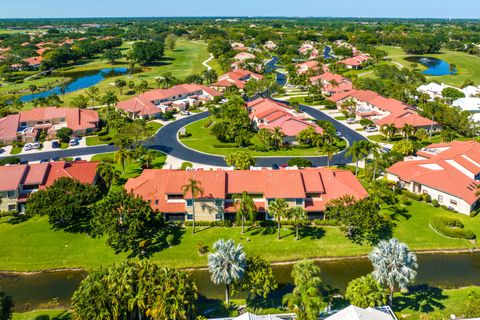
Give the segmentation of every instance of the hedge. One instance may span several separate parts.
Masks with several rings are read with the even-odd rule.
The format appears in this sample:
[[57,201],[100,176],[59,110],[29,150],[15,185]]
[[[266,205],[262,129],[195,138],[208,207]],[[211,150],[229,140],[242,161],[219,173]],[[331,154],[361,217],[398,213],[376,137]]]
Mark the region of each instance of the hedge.
[[431,220],[431,226],[438,232],[443,235],[447,237],[463,239],[467,239],[471,240],[476,238],[476,236],[472,231],[468,229],[464,229],[464,226],[460,220],[454,218],[443,216],[434,216]]

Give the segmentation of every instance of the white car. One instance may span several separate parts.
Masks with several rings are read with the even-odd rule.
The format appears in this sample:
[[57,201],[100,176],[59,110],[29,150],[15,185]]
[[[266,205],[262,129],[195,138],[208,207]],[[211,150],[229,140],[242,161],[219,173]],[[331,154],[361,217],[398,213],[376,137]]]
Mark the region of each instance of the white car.
[[356,123],[356,119],[354,118],[348,118],[346,121],[347,124],[352,124]]
[[33,144],[31,143],[26,143],[24,146],[24,151],[29,151],[33,149]]
[[40,149],[41,148],[41,144],[38,142],[36,142],[32,144],[32,148],[35,149]]
[[377,132],[378,130],[378,128],[374,126],[368,126],[364,128],[366,132],[372,133],[373,132]]
[[69,145],[70,146],[76,146],[78,143],[76,139],[72,138],[71,140],[70,138]]

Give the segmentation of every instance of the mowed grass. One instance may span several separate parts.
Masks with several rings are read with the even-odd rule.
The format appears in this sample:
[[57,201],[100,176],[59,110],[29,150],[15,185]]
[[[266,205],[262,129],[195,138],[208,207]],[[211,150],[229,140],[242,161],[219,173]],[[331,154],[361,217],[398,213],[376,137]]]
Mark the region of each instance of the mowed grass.
[[[220,142],[210,133],[210,129],[203,126],[208,122],[207,118],[202,120],[198,121],[191,124],[186,127],[186,131],[189,136],[187,137],[181,138],[181,142],[188,147],[205,153],[220,155],[224,156],[240,149],[233,143],[224,143]],[[274,151],[261,152],[247,149],[253,157],[272,156],[320,156],[324,154],[316,148],[300,148],[292,147],[292,148]]]
[[11,320],[69,320],[73,318],[71,312],[66,310],[54,309],[49,309],[51,310],[45,309],[47,310],[36,310],[28,312],[22,313],[14,313]]
[[[117,133],[117,129],[110,129],[107,135],[110,139],[107,141],[103,141],[101,140],[101,136],[95,135],[86,137],[86,145],[89,146],[108,144],[112,143],[113,139]],[[156,133],[163,125],[157,122],[153,121],[147,123],[146,128],[152,132],[152,135],[156,134]]]
[[[336,227],[327,227],[303,230],[300,241],[294,241],[294,230],[285,226],[281,230],[282,240],[276,240],[276,227],[262,228],[258,227],[248,228],[246,233],[242,235],[239,227],[228,228],[214,227],[198,227],[196,233],[192,235],[191,228],[184,228],[179,238],[179,244],[154,254],[151,259],[165,265],[179,268],[202,267],[207,266],[207,255],[199,255],[197,251],[201,243],[210,247],[217,239],[232,239],[244,245],[247,253],[260,255],[273,262],[297,260],[306,258],[339,257],[365,255],[372,251],[369,245],[357,245],[346,239],[343,233]],[[74,234],[51,230],[47,217],[35,217],[27,221],[16,224],[10,223],[8,217],[0,219],[0,257],[0,270],[30,271],[59,268],[79,268],[90,269],[124,259],[126,254],[115,255],[112,249],[106,246],[105,239],[94,239],[82,234]],[[419,251],[423,250],[462,249],[478,248],[477,244],[466,240],[446,238],[433,231],[429,225],[432,216],[440,214],[459,218],[465,226],[480,235],[480,218],[472,218],[437,208],[425,203],[415,202],[405,208],[405,215],[410,215],[409,219],[398,215],[394,236],[408,244],[412,250]]]
[[[468,54],[463,52],[445,50],[437,54],[427,54],[426,57],[432,57],[444,60],[450,64],[456,64],[458,73],[454,75],[436,76],[427,76],[428,81],[436,81],[455,86],[461,86],[466,80],[470,80],[474,81],[476,85],[480,84],[480,57]],[[384,46],[379,46],[378,48],[387,52],[391,60],[409,68],[412,63],[404,58],[415,56],[405,53],[400,47]],[[423,65],[418,64],[419,68],[426,69]]]

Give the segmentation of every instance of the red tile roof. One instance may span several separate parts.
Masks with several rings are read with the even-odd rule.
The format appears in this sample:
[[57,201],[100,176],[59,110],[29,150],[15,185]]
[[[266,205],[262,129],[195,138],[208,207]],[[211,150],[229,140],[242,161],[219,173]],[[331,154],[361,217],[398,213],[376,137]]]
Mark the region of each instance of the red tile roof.
[[27,111],[23,111],[19,113],[19,122],[42,121],[51,121],[55,119],[65,118],[66,123],[68,127],[75,131],[82,130],[95,129],[99,121],[99,117],[97,112],[93,110],[70,108],[47,107],[45,108],[37,108]]
[[236,69],[225,74],[219,77],[218,81],[211,86],[218,87],[230,87],[234,86],[240,89],[244,88],[246,83],[251,79],[259,80],[264,78],[263,76],[243,69]]
[[[126,190],[142,197],[146,200],[150,201],[152,208],[167,213],[176,213],[185,212],[185,203],[180,203],[176,201],[167,201],[166,194],[182,194],[182,185],[186,184],[189,178],[199,180],[204,191],[204,198],[226,199],[226,195],[238,194],[245,191],[251,194],[262,194],[265,199],[285,198],[286,199],[307,198],[307,194],[321,194],[318,198],[310,199],[311,205],[307,205],[306,210],[311,211],[322,211],[328,201],[348,194],[358,199],[365,198],[368,194],[351,172],[342,170],[333,170],[325,168],[311,168],[300,170],[278,170],[206,171],[153,170],[144,170],[141,176],[128,180],[125,186]],[[261,201],[256,201],[258,210],[264,210],[265,204]],[[235,212],[233,205],[226,203],[227,212]],[[192,195],[186,195],[187,200]]]
[[339,62],[349,66],[359,66],[363,63],[369,60],[370,58],[369,56],[364,54],[360,54],[353,57],[342,60],[342,61]]
[[74,162],[59,161],[57,162],[50,162],[49,167],[47,179],[43,186],[47,187],[51,185],[59,178],[64,177],[68,177],[77,180],[82,183],[86,183],[91,184],[94,182],[96,175],[96,169],[99,163],[99,162],[76,161]]
[[480,183],[475,179],[480,173],[480,143],[473,141],[456,141],[449,143],[433,144],[423,149],[416,154],[427,159],[421,160],[404,161],[395,164],[386,171],[391,174],[397,176],[404,181],[414,181],[445,193],[456,196],[466,201],[467,203],[472,204],[480,198],[474,194],[477,192],[476,186]]
[[20,115],[18,114],[13,114],[2,118],[0,118],[0,140],[16,140],[19,121]]
[[0,166],[0,191],[9,191],[16,190],[19,186],[21,181],[22,181],[27,170],[27,165],[13,165],[9,166]]

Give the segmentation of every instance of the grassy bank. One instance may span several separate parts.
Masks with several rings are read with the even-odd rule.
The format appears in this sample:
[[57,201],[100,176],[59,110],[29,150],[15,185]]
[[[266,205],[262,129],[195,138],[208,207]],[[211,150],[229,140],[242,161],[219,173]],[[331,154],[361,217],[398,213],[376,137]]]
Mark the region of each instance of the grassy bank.
[[[215,228],[201,227],[193,236],[190,228],[183,229],[179,244],[153,255],[152,260],[168,265],[182,268],[207,266],[207,255],[201,256],[197,253],[198,246],[202,243],[210,247],[217,240],[231,238],[244,245],[247,252],[260,255],[273,262],[285,261],[319,257],[337,257],[367,254],[372,249],[368,246],[360,246],[346,239],[341,231],[335,227],[327,227],[304,231],[301,240],[294,242],[294,231],[287,227],[282,228],[282,240],[276,240],[275,228],[251,228],[241,236],[239,227],[227,228]],[[91,269],[103,264],[107,264],[124,259],[125,255],[115,255],[111,249],[105,245],[105,239],[94,239],[82,234],[74,234],[51,230],[46,217],[35,217],[28,221],[17,223],[8,222],[9,218],[0,218],[0,257],[0,270],[28,271],[72,267]],[[394,236],[407,243],[413,250],[458,249],[478,248],[476,244],[466,240],[446,238],[433,231],[429,226],[432,215],[442,214],[459,218],[467,227],[480,236],[480,218],[472,218],[433,207],[425,203],[415,202],[405,208],[405,212],[397,217],[397,225],[394,231]],[[133,168],[126,175],[137,174]]]
[[[457,75],[433,76],[427,76],[428,81],[436,81],[455,86],[461,86],[465,80],[473,80],[477,86],[480,82],[480,57],[461,52],[455,51],[444,50],[437,54],[428,54],[424,56],[441,59],[450,64],[455,64],[457,67]],[[387,52],[390,59],[398,64],[409,67],[413,63],[405,59],[414,55],[406,54],[400,47],[384,46],[379,46],[378,48]],[[421,68],[426,69],[423,65],[419,64],[417,65]]]
[[[210,133],[210,129],[204,127],[205,123],[209,120],[205,119],[192,123],[186,127],[186,131],[189,136],[181,139],[181,142],[188,147],[205,153],[220,155],[226,155],[239,149],[232,143],[224,143],[220,142]],[[262,152],[250,150],[251,155],[255,157],[278,156],[320,156],[324,154],[316,148],[303,148],[294,146],[288,149],[272,151]],[[346,141],[342,146],[346,148]]]

